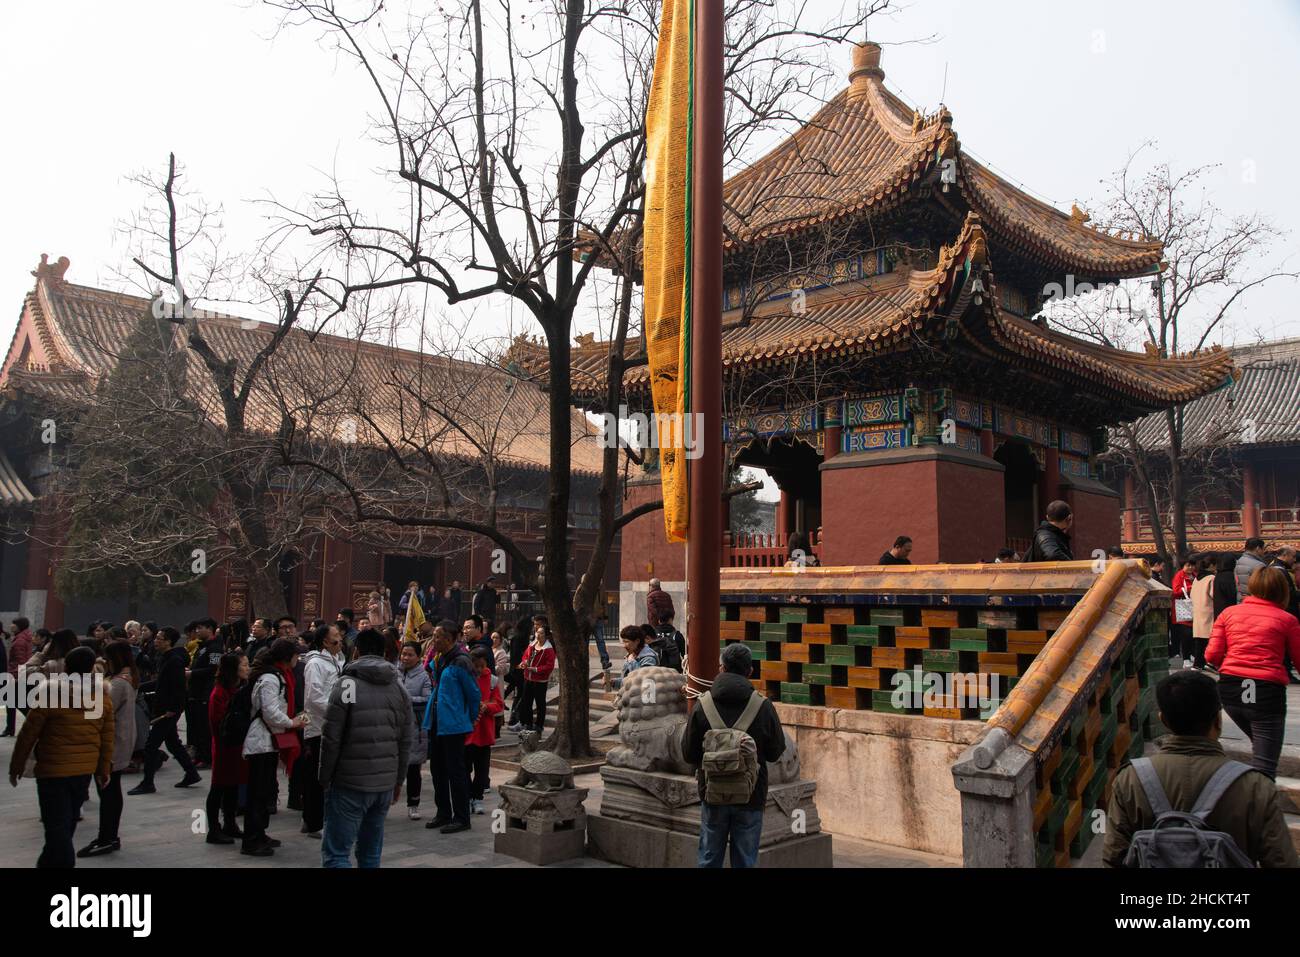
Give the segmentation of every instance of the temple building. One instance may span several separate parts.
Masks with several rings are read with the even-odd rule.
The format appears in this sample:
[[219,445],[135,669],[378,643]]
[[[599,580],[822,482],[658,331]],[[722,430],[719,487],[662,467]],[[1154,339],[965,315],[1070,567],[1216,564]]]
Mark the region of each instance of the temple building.
[[[58,459],[40,439],[44,419],[85,399],[113,369],[128,337],[150,310],[151,300],[67,281],[68,259],[51,263],[43,255],[0,375],[0,619],[23,614],[37,627],[80,629],[95,618],[120,623],[128,618],[178,625],[191,618],[210,616],[219,621],[262,615],[236,562],[213,564],[194,593],[179,602],[118,596],[70,597],[60,593],[56,580],[67,531],[57,487]],[[386,420],[396,435],[403,405],[394,385],[446,373],[463,389],[466,405],[493,411],[503,439],[494,453],[499,503],[498,525],[518,542],[525,554],[541,556],[549,466],[546,396],[527,383],[485,366],[352,339],[294,331],[287,337],[275,359],[286,390],[298,375],[338,375],[374,400],[376,421]],[[364,615],[370,590],[382,582],[397,596],[411,579],[442,589],[459,580],[466,610],[474,588],[492,573],[508,603],[511,562],[501,571],[486,538],[443,534],[435,538],[401,530],[350,529],[308,514],[300,534],[287,539],[279,563],[279,579],[288,613],[305,622],[317,617],[329,620],[344,606]],[[594,546],[601,450],[590,422],[573,410],[573,499],[569,524],[573,569],[585,568]],[[275,325],[210,314],[199,319],[201,330],[243,369],[273,335]],[[273,432],[279,419],[274,395],[258,386],[249,404],[251,429]],[[190,350],[183,349],[189,393],[198,393],[209,375]],[[446,430],[448,438],[434,450],[452,459],[461,454],[454,430]],[[474,469],[481,460],[473,450],[463,455],[462,469]],[[618,570],[617,542],[612,558],[611,587]],[[363,430],[357,446],[367,445]]]
[[[1271,550],[1285,545],[1300,549],[1300,339],[1288,339],[1231,349],[1238,372],[1229,386],[1184,406],[1182,444],[1188,494],[1186,517],[1188,547],[1197,553],[1240,551],[1247,537],[1263,537]],[[1137,481],[1122,461],[1114,464],[1112,484],[1122,492],[1122,540],[1127,553],[1149,554],[1154,541],[1150,518]],[[1169,434],[1164,415],[1154,415],[1137,422],[1135,432],[1159,488],[1167,481]],[[1172,550],[1169,514],[1160,519]]]
[[[782,491],[773,539],[726,543],[724,565],[767,565],[784,563],[786,535],[804,532],[824,565],[873,564],[899,534],[912,537],[914,563],[990,561],[1001,547],[1025,548],[1049,500],[1064,499],[1075,509],[1074,550],[1079,556],[1119,542],[1120,498],[1098,475],[1108,427],[1209,393],[1227,381],[1233,357],[1218,349],[1165,359],[1094,345],[1047,328],[1037,316],[1045,299],[1070,295],[1082,283],[1101,284],[1158,273],[1163,247],[1145,237],[1102,232],[1081,209],[1062,212],[1025,193],[963,151],[948,109],[921,116],[886,88],[878,44],[856,46],[848,85],[788,139],[726,182],[724,198],[724,435],[729,463],[764,468]],[[653,575],[668,583],[684,580],[684,549],[666,544],[660,514],[632,522],[623,532],[624,587]],[[600,412],[607,344],[584,339],[573,353],[574,403]],[[648,406],[650,375],[641,341],[628,346],[626,384],[631,408]],[[652,471],[626,487],[625,508],[660,497]],[[520,342],[519,359],[544,379],[545,354]]]

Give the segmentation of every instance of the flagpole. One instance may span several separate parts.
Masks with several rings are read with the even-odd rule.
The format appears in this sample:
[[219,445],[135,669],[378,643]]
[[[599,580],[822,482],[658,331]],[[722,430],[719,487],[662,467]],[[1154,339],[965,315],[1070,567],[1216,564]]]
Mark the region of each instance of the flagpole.
[[723,0],[695,0],[694,98],[692,216],[692,288],[690,386],[692,420],[701,424],[693,438],[703,454],[689,463],[689,526],[687,551],[688,620],[688,668],[694,690],[703,693],[718,671],[721,544],[722,444],[722,357],[721,353],[723,132]]

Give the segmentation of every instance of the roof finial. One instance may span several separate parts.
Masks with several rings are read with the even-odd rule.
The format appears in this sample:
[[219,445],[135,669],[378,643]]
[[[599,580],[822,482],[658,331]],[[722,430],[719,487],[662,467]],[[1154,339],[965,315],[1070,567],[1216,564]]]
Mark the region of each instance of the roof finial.
[[42,253],[40,263],[30,274],[38,280],[43,280],[60,282],[64,281],[64,276],[70,265],[70,260],[66,257],[60,257],[56,263],[52,264],[48,263],[48,254]]
[[853,47],[852,68],[849,74],[852,94],[858,95],[864,92],[872,82],[879,83],[884,80],[884,73],[880,66],[881,56],[881,48],[879,44],[868,40]]

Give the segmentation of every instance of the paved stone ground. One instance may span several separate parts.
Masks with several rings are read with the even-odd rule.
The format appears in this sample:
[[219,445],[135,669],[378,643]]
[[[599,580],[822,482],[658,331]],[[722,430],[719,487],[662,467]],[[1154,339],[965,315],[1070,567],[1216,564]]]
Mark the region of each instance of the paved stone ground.
[[[172,759],[156,775],[157,794],[127,797],[120,833],[123,845],[121,852],[76,862],[79,868],[212,867],[320,867],[320,842],[300,834],[300,815],[283,807],[288,785],[281,773],[281,810],[270,819],[269,833],[284,843],[270,859],[239,855],[238,846],[209,845],[191,830],[207,794],[207,781],[189,789],[173,788],[181,773]],[[386,827],[383,861],[384,867],[530,867],[526,863],[492,852],[491,813],[500,802],[494,790],[485,801],[486,814],[474,818],[471,831],[445,836],[424,827],[425,821],[409,821],[404,801],[390,811]],[[7,771],[14,738],[0,738],[0,766],[7,774],[0,783],[0,867],[33,867],[43,841],[33,780],[22,779],[16,789],[8,786]],[[957,860],[889,846],[834,838],[835,867],[960,867]],[[96,836],[98,804],[93,787],[74,841],[79,848]],[[591,790],[586,804],[590,814],[598,810],[602,790],[599,774],[578,776],[576,783]],[[609,867],[614,865],[584,857],[555,867]],[[426,764],[425,791],[422,810],[427,821],[434,812]],[[493,781],[507,781],[511,772],[493,768]],[[141,779],[136,775],[123,777],[124,787],[132,787]]]

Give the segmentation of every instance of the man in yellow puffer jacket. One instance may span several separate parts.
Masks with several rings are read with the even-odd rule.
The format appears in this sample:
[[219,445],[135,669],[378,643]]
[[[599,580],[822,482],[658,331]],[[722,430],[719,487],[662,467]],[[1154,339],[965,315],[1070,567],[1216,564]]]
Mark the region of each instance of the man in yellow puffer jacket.
[[80,699],[58,700],[53,688],[48,689],[46,706],[30,708],[16,741],[9,769],[10,784],[17,787],[32,749],[36,749],[35,773],[38,799],[46,840],[36,867],[75,867],[74,834],[82,803],[86,800],[92,774],[105,787],[110,779],[114,741],[114,720],[110,698],[93,671],[96,656],[89,647],[77,647],[65,656],[66,675],[48,679],[85,681]]

